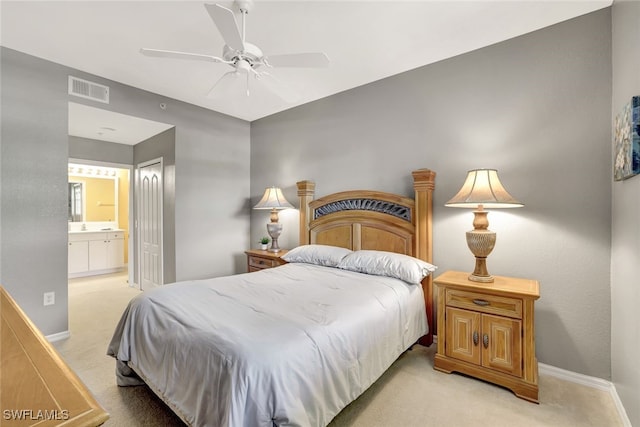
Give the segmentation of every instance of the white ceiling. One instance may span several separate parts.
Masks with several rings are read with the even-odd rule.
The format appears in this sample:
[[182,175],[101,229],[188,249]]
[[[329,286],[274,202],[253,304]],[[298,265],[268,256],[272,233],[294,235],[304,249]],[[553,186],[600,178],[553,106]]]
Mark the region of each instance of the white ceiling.
[[[259,46],[265,54],[324,51],[332,61],[327,69],[276,69],[271,72],[299,93],[299,102],[286,103],[253,83],[249,97],[241,93],[212,99],[206,96],[213,85],[230,67],[224,64],[162,58],[149,58],[138,53],[141,47],[194,52],[220,56],[224,43],[201,1],[4,1],[0,3],[1,29],[0,42],[3,46],[136,87],[250,121],[311,101],[548,26],[610,5],[612,1],[552,0],[523,1],[517,0],[489,1],[369,1],[301,0],[279,1],[257,0],[247,19],[247,40]],[[231,8],[231,3],[226,1],[219,4]]]
[[129,145],[134,145],[162,132],[174,126],[172,125],[148,120],[75,103],[68,102],[69,123],[68,134],[74,136]]

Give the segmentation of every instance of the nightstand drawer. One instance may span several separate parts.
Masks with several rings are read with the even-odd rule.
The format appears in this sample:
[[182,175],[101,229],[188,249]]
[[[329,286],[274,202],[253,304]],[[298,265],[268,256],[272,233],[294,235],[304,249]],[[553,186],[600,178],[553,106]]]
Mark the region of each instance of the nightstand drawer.
[[275,267],[282,263],[275,259],[268,259],[255,256],[248,256],[248,263],[250,267],[254,267],[260,269]]
[[247,271],[252,272],[279,266],[287,263],[281,257],[288,252],[285,248],[277,252],[272,252],[264,250],[251,250],[245,251],[247,258]]
[[481,312],[522,319],[522,299],[503,297],[482,293],[478,293],[452,289],[446,289],[446,305],[448,306],[472,310],[477,312]]

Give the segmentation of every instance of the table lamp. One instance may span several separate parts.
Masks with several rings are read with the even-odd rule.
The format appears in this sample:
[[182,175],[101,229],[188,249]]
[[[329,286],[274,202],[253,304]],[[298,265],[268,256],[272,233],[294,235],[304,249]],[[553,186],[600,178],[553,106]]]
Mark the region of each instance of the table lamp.
[[493,282],[493,278],[488,272],[486,265],[486,259],[495,246],[496,236],[495,232],[488,230],[487,212],[483,208],[508,208],[523,207],[522,203],[513,198],[502,185],[495,169],[478,169],[468,171],[467,177],[460,191],[444,205],[448,207],[474,208],[473,230],[466,233],[467,245],[476,258],[475,268],[468,278],[472,281],[487,283]]
[[266,189],[262,198],[254,207],[254,209],[271,209],[270,220],[271,222],[267,224],[267,229],[268,233],[271,238],[271,246],[267,251],[274,252],[279,252],[278,239],[281,233],[283,226],[278,221],[278,210],[289,208],[294,208],[284,197],[280,188],[274,187],[270,187]]

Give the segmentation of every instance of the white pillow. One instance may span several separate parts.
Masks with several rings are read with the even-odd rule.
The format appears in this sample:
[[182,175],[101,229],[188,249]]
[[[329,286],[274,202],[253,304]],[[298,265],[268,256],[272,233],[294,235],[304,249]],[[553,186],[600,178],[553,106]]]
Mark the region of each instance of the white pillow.
[[312,244],[297,247],[284,254],[281,258],[290,263],[305,263],[332,267],[336,267],[341,260],[347,255],[354,252],[349,249],[340,247],[326,245]]
[[369,274],[396,278],[411,284],[420,284],[425,277],[437,269],[437,267],[422,260],[406,255],[391,252],[370,250],[359,250],[352,253],[343,258],[337,267],[342,269]]

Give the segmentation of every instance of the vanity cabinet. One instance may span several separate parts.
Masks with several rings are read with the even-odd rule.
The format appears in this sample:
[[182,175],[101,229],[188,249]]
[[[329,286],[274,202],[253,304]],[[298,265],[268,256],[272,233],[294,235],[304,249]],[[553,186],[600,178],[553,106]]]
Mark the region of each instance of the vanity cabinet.
[[109,273],[121,270],[124,266],[124,233],[121,231],[96,232],[84,231],[82,232],[69,233],[68,275],[70,278]]
[[124,255],[124,237],[122,233],[118,232],[111,232],[107,233],[99,233],[102,235],[100,239],[89,241],[89,270],[93,271],[109,269],[115,269],[123,267]]

